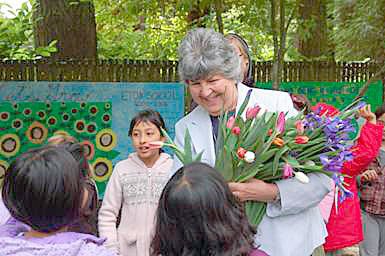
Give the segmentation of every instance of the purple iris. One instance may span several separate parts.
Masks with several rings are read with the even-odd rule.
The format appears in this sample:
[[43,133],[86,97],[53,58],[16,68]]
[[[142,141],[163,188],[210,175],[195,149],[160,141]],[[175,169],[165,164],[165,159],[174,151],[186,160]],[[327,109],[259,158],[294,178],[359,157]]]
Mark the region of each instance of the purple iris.
[[342,160],[338,156],[331,158],[327,158],[329,157],[324,154],[320,155],[320,160],[325,170],[336,173],[336,172],[340,172],[343,166],[344,161],[340,161]]
[[364,107],[366,104],[364,101],[361,101],[357,103],[353,108],[354,110],[358,110]]
[[349,197],[353,197],[354,195],[351,191],[345,188],[343,184],[344,178],[344,177],[335,173],[334,173],[332,177],[333,180],[337,188],[338,186],[340,194],[339,199],[339,203],[342,203],[345,199]]

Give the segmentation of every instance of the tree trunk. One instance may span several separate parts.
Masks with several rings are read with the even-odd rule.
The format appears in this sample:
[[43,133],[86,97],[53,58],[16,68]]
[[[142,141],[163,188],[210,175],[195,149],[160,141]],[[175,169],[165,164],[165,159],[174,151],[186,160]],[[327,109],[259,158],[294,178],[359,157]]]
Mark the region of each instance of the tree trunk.
[[36,47],[45,46],[54,40],[58,40],[57,44],[58,52],[52,56],[56,59],[81,59],[85,58],[90,59],[97,59],[97,53],[96,30],[95,16],[95,12],[92,0],[88,1],[72,0],[37,0],[37,6],[34,12],[35,29],[34,32]]
[[[286,23],[285,4],[285,0],[279,0],[279,6],[276,6],[276,0],[271,0],[271,26],[273,34],[274,50],[274,55],[272,71],[272,88],[275,90],[279,90],[279,87],[282,80],[283,69],[284,65],[284,58],[286,51],[286,44],[287,32],[293,18],[294,12],[294,8]],[[277,29],[277,10],[279,7],[279,29]]]
[[[299,0],[299,27],[298,36],[299,40],[298,45],[298,51],[304,56],[311,59],[316,57],[325,56],[332,57],[331,47],[328,42],[327,14],[326,5],[326,0]],[[306,36],[302,35],[304,32]]]
[[218,26],[218,31],[223,34],[224,33],[224,29],[222,17],[222,1],[220,0],[215,0],[215,7],[216,19]]
[[278,61],[279,53],[279,43],[278,39],[277,22],[277,13],[276,15],[277,11],[276,1],[274,0],[270,0],[271,6],[271,26],[273,37],[274,53],[272,71],[272,88],[278,90],[279,88],[280,81],[281,77],[278,70],[279,70],[279,59]]

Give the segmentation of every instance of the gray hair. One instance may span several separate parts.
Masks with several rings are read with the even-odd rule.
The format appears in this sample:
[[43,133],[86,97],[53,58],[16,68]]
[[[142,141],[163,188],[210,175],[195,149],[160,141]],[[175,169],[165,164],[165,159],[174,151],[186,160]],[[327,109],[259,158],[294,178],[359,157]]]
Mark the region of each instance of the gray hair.
[[228,40],[221,34],[211,29],[197,28],[189,31],[180,44],[179,49],[179,59],[178,70],[181,81],[192,80],[196,80],[205,79],[213,75],[223,75],[225,78],[234,80],[238,82],[242,81],[241,61],[233,46],[229,44]]

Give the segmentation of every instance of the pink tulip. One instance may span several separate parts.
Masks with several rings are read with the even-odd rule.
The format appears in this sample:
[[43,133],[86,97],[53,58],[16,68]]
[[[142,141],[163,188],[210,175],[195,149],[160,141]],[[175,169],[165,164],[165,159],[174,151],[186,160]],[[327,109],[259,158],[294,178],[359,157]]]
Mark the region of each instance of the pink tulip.
[[149,148],[152,149],[159,149],[163,147],[164,146],[164,142],[162,141],[155,141],[147,143]]
[[249,119],[247,120],[255,118],[261,109],[261,107],[257,105],[253,106],[255,107],[249,108],[247,109],[246,114],[246,119]]
[[308,137],[304,135],[299,135],[295,137],[295,143],[300,144],[305,144],[309,141],[309,137]]
[[283,169],[283,178],[285,179],[289,178],[293,176],[293,169],[290,164],[286,163],[285,162]]
[[295,123],[296,128],[297,132],[297,134],[302,135],[304,132],[304,126],[302,120],[297,120]]
[[241,131],[241,129],[237,126],[235,127],[233,127],[231,131],[234,135],[239,135]]
[[231,116],[228,120],[226,126],[226,127],[230,129],[234,126],[235,122],[235,116]]
[[285,114],[282,112],[280,112],[278,117],[276,127],[276,131],[279,133],[277,134],[282,134],[284,132],[285,128]]

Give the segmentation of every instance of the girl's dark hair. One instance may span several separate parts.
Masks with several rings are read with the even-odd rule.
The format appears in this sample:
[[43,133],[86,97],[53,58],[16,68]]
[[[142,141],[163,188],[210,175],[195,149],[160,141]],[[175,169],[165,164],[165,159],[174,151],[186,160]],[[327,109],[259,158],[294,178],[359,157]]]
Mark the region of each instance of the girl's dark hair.
[[166,131],[165,123],[159,112],[155,111],[151,109],[146,109],[148,110],[143,110],[138,113],[137,114],[131,121],[128,135],[132,137],[132,133],[135,126],[136,125],[141,122],[150,122],[154,124],[159,130],[162,135],[161,128]]
[[78,162],[80,170],[84,177],[82,178],[91,178],[92,176],[89,163],[88,162],[85,155],[85,149],[83,145],[78,142],[73,142],[67,141],[57,145],[60,146],[64,148],[69,152],[70,152],[74,159]]
[[376,109],[375,114],[377,119],[380,118],[384,113],[385,115],[385,103],[383,104]]
[[255,87],[255,78],[254,80],[255,74],[255,69],[254,64],[252,60],[249,47],[247,43],[244,38],[243,38],[239,35],[235,33],[230,33],[226,35],[227,40],[228,39],[236,39],[240,44],[242,48],[243,52],[245,52],[247,56],[249,63],[246,78],[245,76],[242,82],[244,84],[251,87]]
[[220,256],[235,256],[248,255],[253,247],[253,239],[254,231],[245,215],[244,209],[240,202],[234,197],[223,177],[213,168],[206,164],[200,163],[193,163],[179,169],[167,183],[161,195],[156,215],[156,221],[155,234],[151,244],[151,255],[174,256],[201,255]]
[[75,221],[69,226],[68,230],[74,232],[92,234],[96,236],[97,234],[97,216],[99,204],[97,187],[95,183],[92,178],[91,168],[86,158],[85,153],[85,149],[83,145],[78,142],[66,141],[56,145],[62,147],[72,154],[75,160],[78,162],[82,177],[84,181],[84,189],[86,189],[88,193],[85,203],[80,208],[80,214],[79,219]]
[[52,232],[69,225],[74,221],[78,219],[83,195],[83,181],[78,162],[74,158],[71,153],[61,146],[53,146],[49,145],[39,148],[30,150],[17,157],[11,164],[7,170],[5,176],[2,191],[2,195],[4,203],[13,217],[18,220],[28,225],[34,230],[42,232]]

